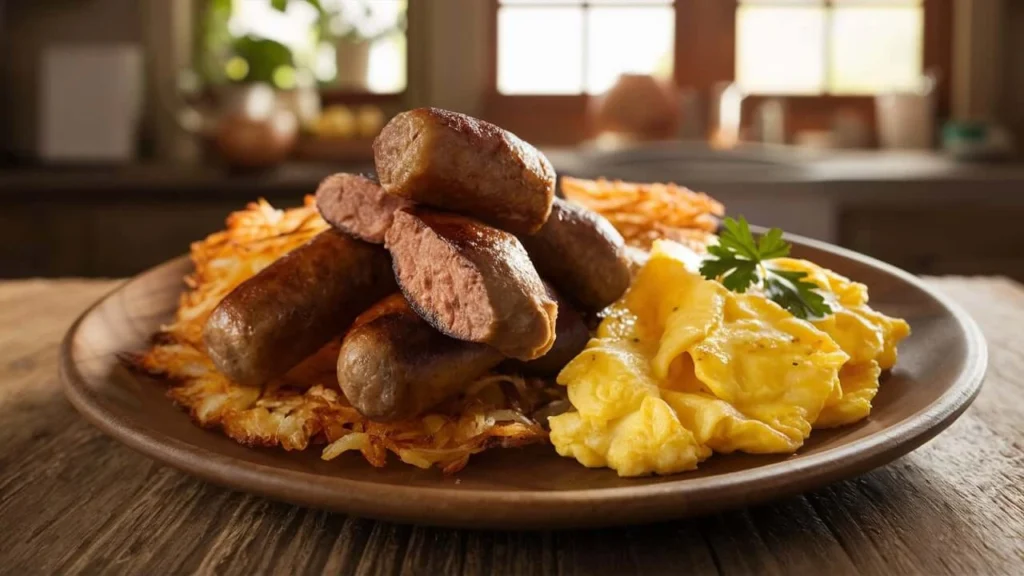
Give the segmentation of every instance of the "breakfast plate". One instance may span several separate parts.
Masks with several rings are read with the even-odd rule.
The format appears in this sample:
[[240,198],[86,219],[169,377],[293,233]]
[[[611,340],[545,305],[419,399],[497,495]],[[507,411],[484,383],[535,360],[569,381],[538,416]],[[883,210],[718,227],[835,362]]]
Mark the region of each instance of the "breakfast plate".
[[62,345],[60,369],[67,397],[84,417],[116,440],[149,457],[216,484],[296,504],[400,522],[478,528],[537,528],[592,527],[682,518],[755,503],[807,491],[866,472],[912,451],[951,424],[969,405],[980,389],[987,362],[986,344],[977,326],[960,308],[914,276],[866,256],[810,239],[788,236],[795,257],[808,259],[871,287],[871,305],[883,313],[907,319],[914,331],[901,345],[899,362],[882,384],[869,417],[851,426],[813,432],[796,454],[775,456],[742,454],[714,455],[696,470],[668,476],[622,478],[609,469],[589,469],[556,454],[548,444],[493,451],[474,456],[472,464],[452,476],[391,462],[383,468],[373,468],[352,452],[326,462],[310,451],[288,452],[278,448],[249,449],[216,432],[202,429],[164,397],[167,384],[124,367],[120,354],[146,348],[153,334],[173,317],[183,288],[182,279],[193,267],[187,256],[175,259],[135,277],[92,306],[72,325]]

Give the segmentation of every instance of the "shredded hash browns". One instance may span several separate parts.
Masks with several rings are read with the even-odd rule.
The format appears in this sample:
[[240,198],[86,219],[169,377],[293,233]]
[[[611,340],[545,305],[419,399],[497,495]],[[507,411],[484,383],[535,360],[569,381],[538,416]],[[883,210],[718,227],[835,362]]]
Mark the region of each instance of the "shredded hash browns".
[[278,211],[262,200],[228,216],[226,229],[191,245],[191,257],[196,270],[184,280],[188,290],[182,295],[174,320],[154,337],[154,345],[144,353],[124,355],[132,367],[171,382],[168,396],[188,411],[194,422],[203,427],[220,429],[229,437],[244,445],[303,450],[312,445],[323,445],[322,458],[329,461],[350,450],[357,450],[375,467],[384,467],[389,451],[403,461],[421,468],[437,467],[449,475],[463,468],[471,455],[493,447],[511,447],[547,441],[547,433],[539,423],[527,415],[565,394],[560,387],[547,386],[543,381],[493,374],[476,381],[468,392],[423,417],[400,422],[378,423],[365,419],[347,403],[337,384],[335,367],[340,343],[332,342],[284,376],[261,389],[234,384],[216,370],[202,347],[202,327],[215,306],[236,286],[328,227],[315,210],[312,197],[306,197],[303,207]]
[[724,215],[724,206],[706,194],[692,191],[676,184],[640,184],[602,179],[588,180],[563,177],[561,181],[561,189],[567,199],[582,205],[604,216],[623,236],[627,244],[648,251],[655,239],[670,239],[684,244],[699,252],[704,252],[708,241],[713,237],[718,225],[718,219]]

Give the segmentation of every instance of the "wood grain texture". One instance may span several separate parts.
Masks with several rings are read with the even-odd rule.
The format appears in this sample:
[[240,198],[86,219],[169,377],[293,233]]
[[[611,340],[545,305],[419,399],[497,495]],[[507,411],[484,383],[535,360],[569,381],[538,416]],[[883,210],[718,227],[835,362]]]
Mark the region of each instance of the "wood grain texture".
[[571,574],[609,573],[782,574],[786,573],[1017,574],[1024,569],[1024,359],[1024,288],[1008,280],[945,278],[931,282],[966,307],[983,328],[990,346],[990,370],[983,392],[965,415],[937,439],[887,467],[803,496],[694,520],[609,530],[570,532],[480,532],[400,526],[295,507],[214,487],[146,459],[106,437],[82,420],[62,397],[56,371],[58,341],[76,314],[117,283],[98,281],[20,281],[0,285],[0,574],[255,574],[259,573],[366,574]]

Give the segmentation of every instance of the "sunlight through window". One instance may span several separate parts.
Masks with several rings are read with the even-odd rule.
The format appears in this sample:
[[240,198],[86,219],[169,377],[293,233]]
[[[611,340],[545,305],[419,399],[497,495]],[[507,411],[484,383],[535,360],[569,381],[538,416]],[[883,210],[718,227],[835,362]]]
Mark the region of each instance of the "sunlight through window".
[[598,94],[607,91],[622,73],[648,73],[665,79],[672,76],[674,43],[674,6],[670,0],[501,0],[498,17],[498,91],[505,94]]
[[748,93],[783,94],[870,94],[887,91],[907,91],[919,85],[923,64],[923,8],[920,0],[741,0],[737,13],[736,54],[736,80]]

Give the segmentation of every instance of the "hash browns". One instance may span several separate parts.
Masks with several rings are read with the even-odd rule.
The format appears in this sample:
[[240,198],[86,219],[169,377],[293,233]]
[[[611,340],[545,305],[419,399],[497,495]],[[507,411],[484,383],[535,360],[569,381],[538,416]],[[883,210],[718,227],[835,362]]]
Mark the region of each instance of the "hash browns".
[[205,428],[219,428],[229,437],[246,446],[281,447],[287,450],[304,450],[313,445],[325,445],[320,456],[328,461],[349,450],[357,450],[375,467],[384,466],[390,451],[403,461],[421,468],[438,467],[447,475],[463,468],[471,455],[493,447],[507,447],[546,442],[547,434],[539,422],[527,416],[547,404],[565,396],[560,387],[550,387],[544,381],[497,374],[489,375],[477,381],[467,393],[437,408],[433,413],[403,422],[377,423],[364,418],[350,406],[338,388],[335,366],[340,342],[333,341],[278,380],[260,389],[233,383],[217,371],[202,347],[202,328],[208,316],[226,294],[278,258],[328,228],[315,209],[312,196],[307,196],[302,207],[279,211],[262,200],[228,216],[226,229],[191,245],[191,258],[196,270],[184,279],[188,290],[182,295],[173,321],[154,336],[154,346],[139,354],[126,354],[123,359],[134,368],[170,382],[168,396],[187,411],[194,422]]
[[725,213],[723,205],[708,195],[674,184],[640,184],[607,179],[587,180],[563,177],[561,181],[561,189],[566,198],[602,215],[621,233],[627,244],[648,251],[655,239],[669,239],[686,245],[698,252],[704,252],[708,241],[713,237],[718,225],[718,221]]

